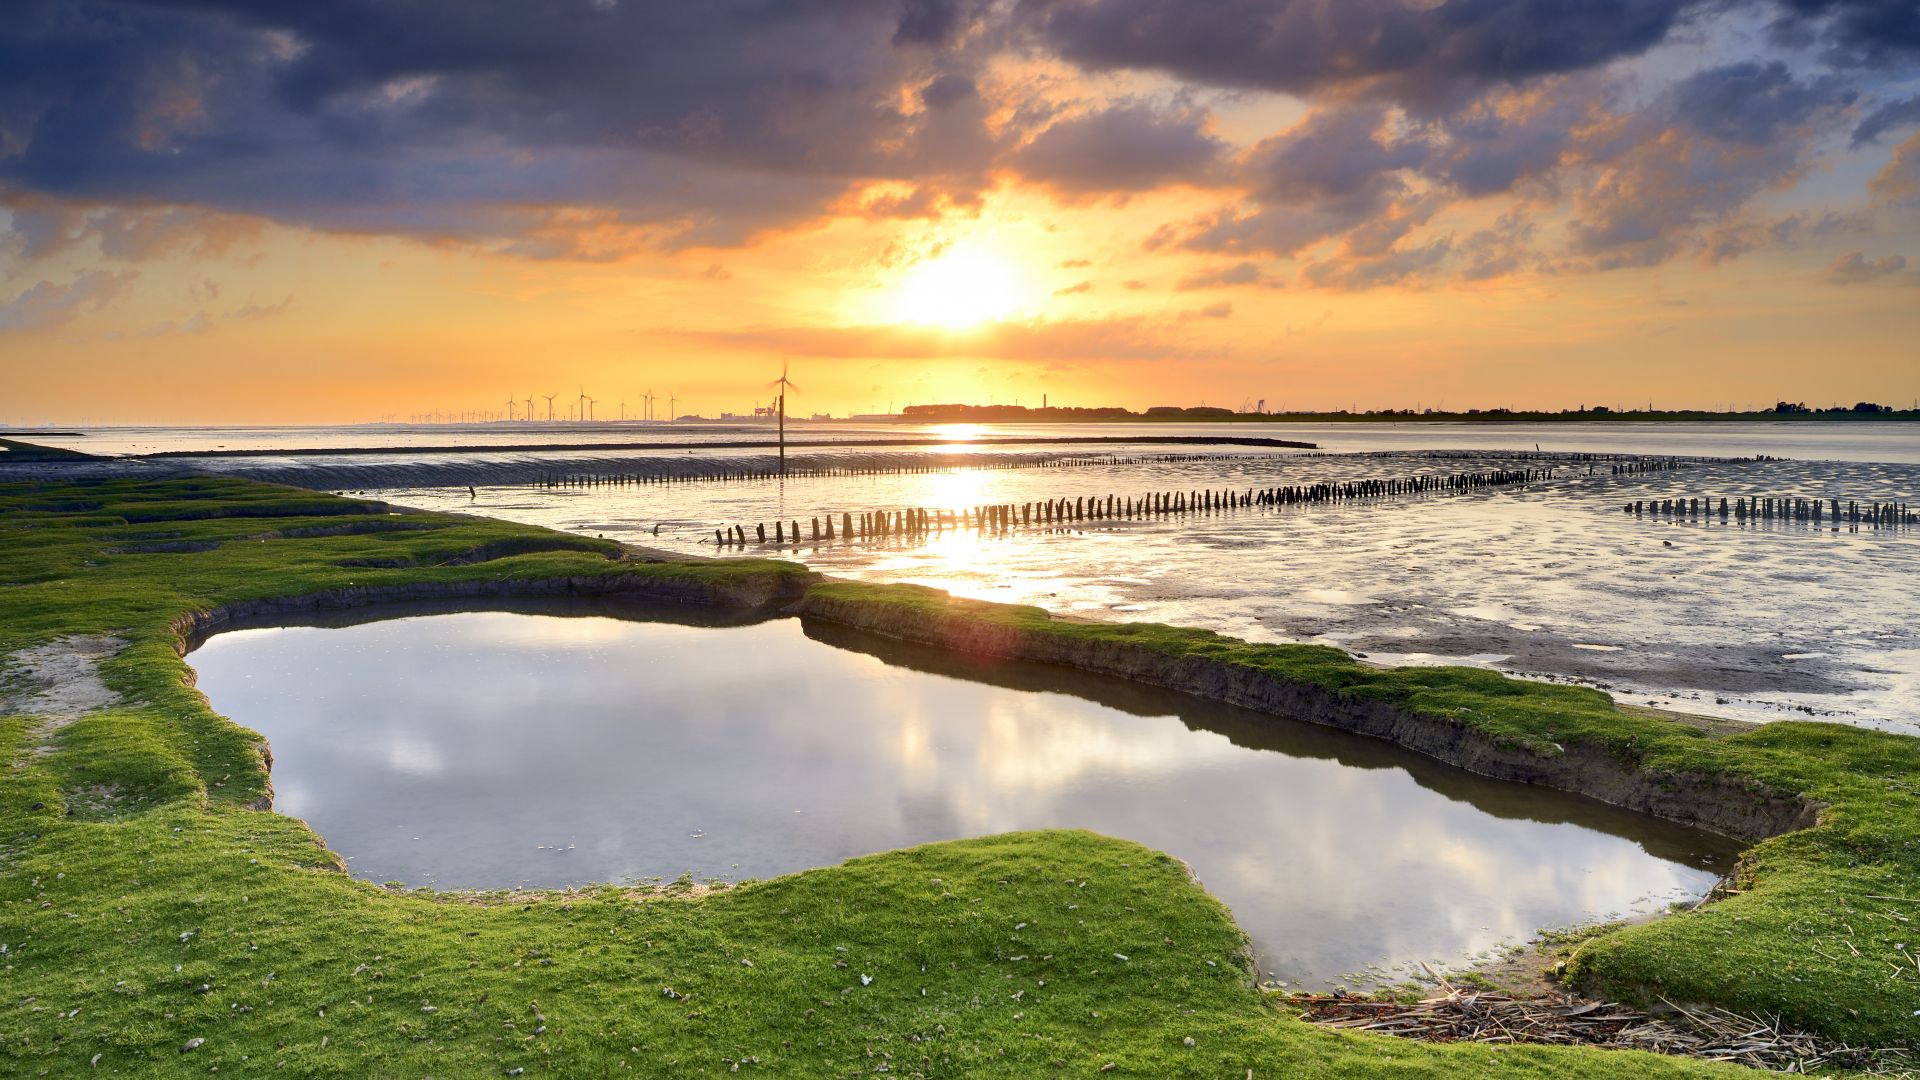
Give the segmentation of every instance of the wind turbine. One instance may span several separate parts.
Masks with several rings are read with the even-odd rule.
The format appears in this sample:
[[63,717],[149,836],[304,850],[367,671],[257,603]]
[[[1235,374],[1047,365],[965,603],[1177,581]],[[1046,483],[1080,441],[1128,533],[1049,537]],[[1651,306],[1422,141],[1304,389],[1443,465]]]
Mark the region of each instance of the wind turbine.
[[507,410],[507,420],[511,422],[515,419],[514,408],[517,402],[510,397],[506,402]]
[[553,409],[554,401],[558,394],[548,394],[543,396],[547,403],[547,421],[552,422],[554,418]]
[[597,403],[597,399],[591,398],[590,396],[586,398],[587,410],[587,414],[586,418],[590,423],[593,419],[593,406]]
[[533,397],[530,396],[524,399],[525,408],[524,419],[531,422],[533,416]]
[[587,414],[587,398],[584,392],[584,386],[578,388],[575,411],[575,415],[578,420],[584,421]]
[[779,392],[776,401],[778,420],[779,458],[779,472],[783,477],[786,473],[786,465],[784,441],[785,398],[789,390],[798,388],[788,379],[788,361],[783,359],[782,373],[779,378],[768,384],[769,388],[778,388]]
[[669,415],[666,419],[670,422],[677,418],[677,399],[670,391],[669,406]]
[[621,422],[623,422],[627,419],[625,415],[625,402],[623,397],[619,404]]
[[642,396],[645,411],[644,418],[649,421],[653,419],[653,404],[656,399],[650,388]]

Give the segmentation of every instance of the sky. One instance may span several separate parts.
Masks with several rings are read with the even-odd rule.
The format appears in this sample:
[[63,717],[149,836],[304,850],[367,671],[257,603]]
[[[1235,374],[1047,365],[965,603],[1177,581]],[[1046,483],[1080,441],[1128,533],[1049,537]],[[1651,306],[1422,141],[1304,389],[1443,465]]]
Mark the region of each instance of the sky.
[[791,371],[790,413],[860,413],[942,402],[1307,409],[1632,406],[1701,407],[1911,401],[1920,395],[1920,4],[1899,0],[332,0],[12,0],[0,25],[0,423],[322,423],[535,410],[586,392],[602,417],[737,412],[768,402],[783,365]]

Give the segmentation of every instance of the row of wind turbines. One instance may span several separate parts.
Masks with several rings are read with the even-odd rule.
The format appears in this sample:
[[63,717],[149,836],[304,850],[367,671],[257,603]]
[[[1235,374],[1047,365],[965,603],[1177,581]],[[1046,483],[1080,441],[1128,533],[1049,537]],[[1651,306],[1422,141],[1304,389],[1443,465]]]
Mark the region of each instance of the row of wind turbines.
[[[554,402],[561,396],[557,393],[540,395],[531,395],[523,399],[509,398],[505,403],[507,421],[532,421],[540,419],[550,423],[556,420]],[[624,399],[619,402],[619,421],[633,420],[652,421],[660,419],[674,421],[678,398],[671,394],[666,398],[669,405],[666,417],[655,417],[655,405],[661,398],[649,389],[641,397],[643,407],[639,416],[627,417],[627,405]],[[578,390],[568,416],[563,419],[590,422],[596,421],[595,407],[604,402],[585,393],[583,385]],[[538,415],[535,408],[536,399],[545,400],[546,406],[544,419]]]

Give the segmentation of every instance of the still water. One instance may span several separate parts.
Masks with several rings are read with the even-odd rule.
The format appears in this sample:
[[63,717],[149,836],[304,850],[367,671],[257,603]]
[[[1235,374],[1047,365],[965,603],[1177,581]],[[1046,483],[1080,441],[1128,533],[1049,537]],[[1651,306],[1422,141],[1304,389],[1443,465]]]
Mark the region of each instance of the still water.
[[1545,789],[1487,781],[1373,740],[1063,669],[980,661],[788,619],[748,625],[695,626],[649,618],[566,617],[549,608],[419,615],[342,626],[245,629],[216,634],[189,657],[214,708],[265,735],[273,747],[276,810],[307,820],[362,878],[450,888],[548,887],[660,877],[764,878],[907,845],[1021,829],[1079,827],[1135,840],[1183,858],[1253,936],[1263,973],[1299,986],[1370,980],[1422,961],[1451,966],[1544,928],[1642,912],[1701,895],[1733,862],[1732,842]]

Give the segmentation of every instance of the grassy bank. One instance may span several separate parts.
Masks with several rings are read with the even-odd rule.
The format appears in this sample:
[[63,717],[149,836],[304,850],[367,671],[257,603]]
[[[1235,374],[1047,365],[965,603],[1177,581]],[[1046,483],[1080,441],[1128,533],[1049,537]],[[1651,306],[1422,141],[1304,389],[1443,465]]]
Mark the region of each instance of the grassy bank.
[[[16,665],[0,674],[19,711],[0,718],[0,1074],[179,1075],[284,1070],[293,1075],[779,1075],[1095,1075],[1174,1076],[1733,1075],[1733,1070],[1674,1059],[1573,1049],[1434,1046],[1314,1029],[1277,1010],[1252,988],[1233,921],[1173,860],[1125,841],[1072,832],[1025,833],[922,847],[697,897],[686,887],[469,898],[391,891],[350,879],[301,823],[257,808],[271,783],[254,734],[211,712],[174,650],[194,614],[306,596],[341,603],[418,588],[649,593],[685,598],[796,594],[810,577],[798,566],[754,559],[701,564],[634,562],[609,543],[478,518],[418,513],[251,482],[204,480],[0,485],[0,654],[16,657],[103,635],[126,643],[98,666],[117,703],[55,727]],[[1580,973],[1605,983],[1817,1019],[1824,1031],[1878,1042],[1914,1031],[1920,973],[1886,974],[1896,923],[1869,917],[1869,894],[1920,896],[1916,741],[1817,724],[1784,724],[1722,740],[1610,708],[1600,696],[1468,673],[1382,674],[1327,650],[1257,647],[1175,628],[1056,623],[1029,609],[964,604],[956,618],[1016,621],[1045,633],[1124,634],[1158,648],[1207,650],[1423,709],[1474,711],[1507,736],[1540,745],[1591,738],[1654,767],[1716,768],[1832,803],[1820,828],[1760,845],[1744,893],[1683,918],[1599,937],[1579,954]],[[873,602],[939,606],[951,602],[917,589],[863,592]],[[1844,922],[1860,961],[1831,939]]]
[[1697,725],[1646,710],[1619,709],[1608,695],[1591,689],[1510,679],[1486,670],[1460,667],[1377,667],[1325,646],[1254,644],[1204,631],[1155,624],[1060,621],[1038,608],[960,600],[934,589],[829,581],[812,587],[807,603],[900,606],[946,624],[933,638],[985,624],[1020,634],[1092,642],[1245,668],[1331,691],[1337,697],[1385,702],[1517,752],[1549,759],[1592,751],[1671,788],[1713,782],[1821,804],[1818,825],[1762,841],[1748,851],[1732,894],[1689,915],[1607,933],[1589,942],[1574,956],[1570,976],[1589,989],[1628,1001],[1710,1003],[1751,1015],[1780,1016],[1797,1028],[1881,1046],[1920,1043],[1920,749],[1920,739],[1828,723],[1785,721],[1742,729]]

